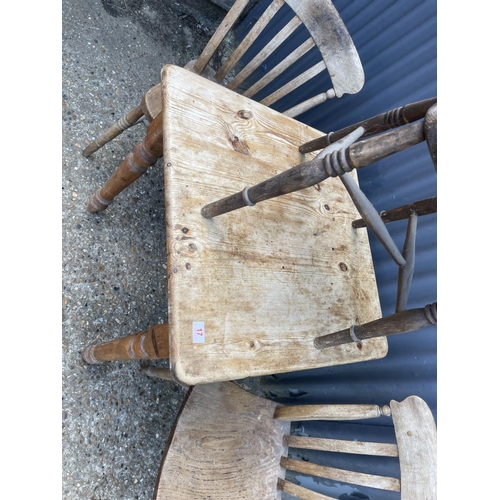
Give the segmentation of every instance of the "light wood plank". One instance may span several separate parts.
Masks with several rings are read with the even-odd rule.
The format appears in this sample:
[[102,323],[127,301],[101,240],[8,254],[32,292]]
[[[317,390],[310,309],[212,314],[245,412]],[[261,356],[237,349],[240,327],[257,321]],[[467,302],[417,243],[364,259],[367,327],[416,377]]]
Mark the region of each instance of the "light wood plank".
[[250,0],[236,0],[219,26],[198,58],[193,68],[196,73],[201,74],[207,65],[222,41],[233,26],[245,8],[248,4]]
[[398,449],[397,445],[388,443],[382,443],[355,441],[334,439],[297,436],[284,436],[284,444],[289,447],[314,450],[354,454],[395,457],[398,457]]
[[274,418],[283,420],[292,421],[327,420],[353,420],[375,418],[381,416],[381,410],[379,406],[375,405],[348,404],[342,405],[332,405],[303,405],[285,406],[277,409]]
[[220,500],[233,500],[276,499],[276,479],[285,476],[279,464],[280,456],[287,451],[282,444],[283,433],[289,432],[289,424],[273,421],[272,415],[277,403],[256,396],[245,391],[232,382],[218,384],[208,384],[194,387],[183,407],[178,419],[170,445],[167,450],[158,476],[155,499],[182,500],[199,500],[209,498]]
[[216,81],[221,82],[227,74],[241,58],[244,54],[257,38],[277,12],[284,4],[284,0],[273,0],[273,1],[254,25],[239,45],[233,52],[218,71],[215,76]]
[[337,500],[336,498],[324,495],[313,491],[288,481],[279,478],[278,483],[278,489],[286,493],[293,495],[302,500]]
[[369,487],[392,491],[400,491],[400,481],[396,478],[368,474],[356,472],[315,464],[301,460],[291,459],[287,457],[282,457],[280,462],[283,467],[289,470],[300,473],[337,481]]
[[341,97],[344,93],[353,94],[359,92],[364,84],[364,73],[360,59],[351,37],[344,23],[330,0],[286,0],[287,4],[294,10],[313,38],[326,64],[337,97]]
[[[297,147],[322,133],[179,67],[168,65],[163,70],[165,193],[167,224],[167,257],[171,362],[177,380],[190,385],[382,358],[387,353],[387,340],[381,338],[358,349],[356,345],[346,345],[323,352],[314,348],[314,339],[319,333],[336,331],[355,323],[380,318],[381,312],[368,239],[366,230],[354,230],[351,222],[360,216],[339,180],[329,179],[317,186],[210,220],[204,219],[200,213],[202,207],[313,157],[300,155]],[[204,321],[206,342],[193,344],[191,324],[195,321]]]
[[418,499],[437,500],[437,429],[432,413],[426,403],[420,398],[416,396],[410,396],[402,402],[390,401],[400,459],[401,481],[401,500],[411,500]]
[[279,33],[275,35],[271,41],[228,83],[227,88],[231,89],[235,89],[263,63],[286,39],[302,24],[299,18],[295,16]]
[[291,117],[295,117],[324,102],[328,99],[332,99],[335,95],[335,92],[332,88],[327,91],[312,97],[283,112],[284,115]]
[[309,38],[271,70],[263,77],[243,93],[243,95],[250,98],[265,87],[300,58],[315,46],[313,39]]
[[289,93],[305,83],[323,71],[326,67],[324,61],[321,61],[316,64],[271,94],[259,102],[265,105],[269,106],[277,101]]

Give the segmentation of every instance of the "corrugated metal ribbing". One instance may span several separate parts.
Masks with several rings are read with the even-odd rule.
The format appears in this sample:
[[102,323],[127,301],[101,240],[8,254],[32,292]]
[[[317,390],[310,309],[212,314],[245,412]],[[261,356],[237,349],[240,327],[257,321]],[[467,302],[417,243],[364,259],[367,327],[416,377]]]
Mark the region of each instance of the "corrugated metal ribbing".
[[[400,106],[437,95],[436,17],[436,0],[333,0],[334,5],[345,23],[358,50],[365,71],[365,85],[358,94],[330,100],[297,118],[324,132],[332,131]],[[270,396],[284,403],[364,403],[387,404],[391,399],[402,400],[413,393],[421,397],[429,404],[437,422],[436,379],[436,327],[427,327],[422,331],[388,337],[389,353],[383,360],[284,374],[266,378],[262,381]],[[362,189],[378,210],[388,209],[437,195],[436,173],[425,143],[371,165],[358,173]],[[418,218],[416,267],[407,308],[420,307],[437,300],[436,280],[436,214]],[[383,314],[388,315],[394,312],[397,283],[397,267],[376,239],[369,234]],[[364,488],[353,489],[335,482],[312,480],[303,476],[296,476],[299,481],[322,493],[338,497],[343,493],[362,492],[371,499],[400,497],[387,492],[380,493]],[[326,81],[304,85],[272,107],[281,111],[287,109],[305,98],[324,91],[329,79],[324,74]],[[259,78],[308,36],[300,31],[261,66]],[[268,93],[278,88],[309,66],[317,55],[307,54],[267,89]],[[366,425],[344,424],[341,432],[369,431],[390,425],[389,419],[383,418]],[[241,37],[270,2],[266,0],[258,4],[238,29]],[[309,460],[335,466],[333,454],[300,451],[298,455]],[[406,230],[406,220],[387,225],[398,246],[402,248]],[[328,432],[320,423],[304,422],[299,431],[313,436]],[[292,17],[286,6],[278,12],[272,24],[282,26]],[[264,32],[258,41],[261,48],[268,40]],[[372,459],[374,470],[383,467],[378,459]],[[344,467],[353,457],[343,456]],[[255,56],[253,51],[246,59]]]

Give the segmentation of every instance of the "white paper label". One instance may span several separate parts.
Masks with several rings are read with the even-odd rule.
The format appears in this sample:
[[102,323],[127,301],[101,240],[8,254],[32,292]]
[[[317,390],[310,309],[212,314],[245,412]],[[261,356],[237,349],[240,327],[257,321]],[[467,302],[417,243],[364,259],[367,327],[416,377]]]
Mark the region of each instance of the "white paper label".
[[205,333],[204,322],[200,322],[198,321],[192,323],[192,333],[193,343],[204,343],[205,341]]

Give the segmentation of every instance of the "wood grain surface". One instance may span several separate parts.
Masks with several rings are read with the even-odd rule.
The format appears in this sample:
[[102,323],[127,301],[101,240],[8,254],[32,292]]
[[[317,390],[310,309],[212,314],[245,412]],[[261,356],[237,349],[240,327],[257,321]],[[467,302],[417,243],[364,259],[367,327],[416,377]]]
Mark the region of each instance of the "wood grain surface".
[[426,403],[420,398],[416,396],[410,396],[400,403],[394,400],[390,402],[399,455],[401,475],[401,500],[437,500],[437,428],[432,413]]
[[[200,211],[203,206],[313,158],[315,154],[301,155],[297,149],[300,145],[324,134],[307,126],[179,67],[167,64],[162,71],[164,110],[164,154],[167,242],[168,296],[171,362],[176,378],[189,385],[356,362],[384,357],[387,351],[387,339],[379,338],[364,342],[361,350],[354,344],[340,346],[321,352],[312,343],[317,336],[380,318],[381,312],[366,229],[352,229],[352,221],[360,217],[339,179],[329,179],[313,187],[209,220],[202,217]],[[204,343],[193,343],[193,322],[204,322]]]
[[284,434],[289,432],[291,424],[272,420],[277,403],[256,396],[243,390],[233,383],[200,385],[193,388],[183,407],[162,464],[157,482],[155,499],[182,500],[199,500],[203,499],[232,500],[240,499],[257,500],[282,498],[277,486],[277,478],[284,478],[285,471],[280,468],[280,457],[288,452],[282,443]]

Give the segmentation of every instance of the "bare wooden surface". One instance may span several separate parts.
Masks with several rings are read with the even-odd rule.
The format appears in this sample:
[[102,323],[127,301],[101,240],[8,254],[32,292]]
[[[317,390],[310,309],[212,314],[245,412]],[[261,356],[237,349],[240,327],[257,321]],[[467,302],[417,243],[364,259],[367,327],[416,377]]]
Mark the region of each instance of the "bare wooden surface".
[[[406,219],[410,217],[413,212],[420,216],[435,213],[437,212],[437,197],[432,197],[399,207],[393,209],[380,211],[380,215],[384,223],[386,223],[398,220]],[[356,228],[366,227],[366,223],[362,219],[358,219],[353,222],[353,227]]]
[[306,153],[322,149],[342,138],[357,128],[361,126],[365,129],[364,135],[365,137],[383,132],[392,128],[396,128],[418,120],[424,118],[429,108],[437,102],[437,97],[424,100],[408,104],[398,108],[393,109],[344,128],[334,132],[331,132],[319,138],[304,144],[300,146],[300,153]]
[[395,313],[406,309],[410,290],[414,272],[415,262],[415,248],[417,228],[418,216],[416,213],[412,213],[408,220],[407,230],[402,252],[405,262],[404,266],[399,267],[398,272],[398,281],[396,305]]
[[159,324],[151,327],[146,331],[109,341],[91,344],[82,352],[82,357],[85,362],[91,364],[98,364],[106,361],[164,359],[169,357],[169,349],[168,328],[168,324]]
[[398,447],[394,444],[343,440],[327,438],[317,438],[291,435],[284,438],[284,442],[287,447],[324,451],[354,454],[397,457],[398,455]]
[[[217,72],[215,76],[216,81],[221,82],[227,74],[241,58],[252,45],[265,28],[269,22],[283,5],[284,0],[274,0],[259,18],[245,37]],[[233,80],[227,88],[235,89],[239,84],[246,76],[241,75],[236,81]],[[278,45],[274,45],[272,50],[269,46],[264,50],[269,55]],[[261,56],[257,55],[255,61],[263,60]],[[254,68],[258,66],[259,62],[254,67]]]
[[293,51],[284,59],[265,75],[242,94],[248,97],[251,97],[262,89],[272,81],[301,57],[315,46],[313,38],[309,38]]
[[333,88],[310,98],[282,112],[287,116],[293,117],[297,116],[314,107],[324,102],[328,99],[331,99],[335,97],[335,92]]
[[300,473],[319,477],[336,481],[392,491],[400,491],[400,481],[396,478],[384,476],[374,475],[320,465],[305,461],[286,457],[282,457],[281,461],[281,465],[285,468],[292,471]]
[[120,119],[83,150],[82,154],[84,157],[88,157],[107,143],[135,124],[143,115],[142,106],[137,106]]
[[324,61],[320,61],[302,73],[262,100],[261,103],[268,106],[276,102],[282,98],[289,93],[310,80],[316,76],[323,71],[326,67]]
[[[318,349],[324,349],[346,344],[350,344],[357,345],[359,349],[363,349],[365,340],[394,334],[407,333],[414,331],[419,330],[428,326],[437,324],[437,303],[429,304],[422,308],[417,308],[398,312],[393,314],[365,324],[360,324],[344,330],[318,337],[314,343]],[[357,343],[356,338],[363,342]]]
[[429,109],[425,117],[425,123],[424,127],[425,131],[425,135],[429,151],[434,165],[437,170],[437,102]]
[[299,405],[285,406],[277,409],[274,418],[283,420],[292,421],[327,420],[352,420],[372,418],[377,418],[382,414],[379,405],[373,405],[348,404],[344,405],[325,405]]
[[280,478],[278,481],[278,489],[286,493],[293,495],[302,500],[335,500],[335,498],[328,496],[315,492],[291,482],[284,480]]
[[[306,437],[290,435],[290,424],[275,417],[287,407],[247,392],[232,382],[225,382],[194,386],[189,391],[168,441],[158,476],[154,500],[217,499],[264,500],[281,498],[282,491],[304,500],[320,500],[331,498],[284,479],[286,470],[338,482],[400,492],[402,500],[436,500],[436,426],[427,403],[415,396],[410,396],[401,403],[392,400],[389,406],[382,406],[384,414],[393,418],[397,444]],[[354,470],[317,464],[287,456],[289,447],[329,452],[399,458],[401,478],[366,473],[358,467]],[[315,405],[324,409],[314,413],[321,419],[337,413],[339,408],[348,408],[348,414],[366,418],[374,417],[373,405],[325,405]],[[300,412],[294,406],[294,413],[300,419]],[[309,414],[310,404],[302,414]]]
[[291,7],[309,31],[320,51],[333,85],[337,97],[341,97],[344,93],[354,94],[360,91],[364,84],[364,73],[359,56],[346,27],[335,8],[330,0],[286,0],[287,4]]
[[194,65],[194,72],[200,74],[205,68],[222,41],[235,23],[249,2],[249,0],[236,0],[226,16],[213,35],[205,48]]
[[390,401],[399,454],[401,477],[401,500],[437,500],[437,430],[433,416],[428,406],[420,397],[410,396],[402,402]]
[[[243,192],[238,192],[224,198],[215,201],[203,207],[202,212],[204,217],[211,218],[243,207],[279,196],[301,190],[318,184],[330,177],[342,176],[356,168],[361,168],[424,141],[424,122],[416,122],[386,133],[357,142],[352,143],[352,139],[362,134],[364,128],[360,127],[341,139],[330,145],[313,159],[294,166],[255,185],[247,186],[247,192],[246,199]],[[382,233],[386,233],[386,239],[380,238],[387,250],[391,244],[394,251],[389,252],[399,265],[404,265],[404,259],[395,255],[399,252],[386,229],[376,210],[359,188],[355,188],[358,193],[357,197],[353,197],[354,185],[354,180],[350,181],[346,178],[341,180],[367,224],[378,237]],[[362,205],[358,202],[361,197],[365,201]],[[372,216],[367,218],[367,209]],[[378,229],[374,226],[374,222],[378,224]]]
[[162,156],[163,151],[162,136],[163,132],[162,127],[162,116],[160,113],[151,123],[148,127],[146,135],[143,141],[135,147],[133,152],[128,155],[118,167],[102,188],[98,189],[88,200],[87,210],[92,213],[98,212],[104,210],[113,200],[122,191],[146,172],[149,167],[155,164],[158,159]]
[[161,107],[162,103],[161,98],[161,82],[147,91],[143,97],[141,103],[141,107],[145,116],[150,122],[160,113],[162,109]]
[[230,383],[201,385],[193,388],[179,417],[159,473],[154,500],[200,500],[204,499],[231,500],[268,500],[280,498],[276,481],[285,474],[280,467],[280,457],[288,451],[283,445],[283,435],[289,432],[290,424],[277,421],[272,418],[277,403],[256,396]]
[[[352,230],[352,221],[358,217],[357,210],[337,178],[258,207],[248,207],[218,220],[205,220],[199,212],[206,203],[273,175],[307,159],[298,152],[299,145],[322,133],[178,67],[170,65],[163,68],[165,190],[167,219],[167,255],[171,364],[178,380],[188,384],[195,384],[377,359],[386,355],[386,339],[367,340],[362,350],[351,344],[320,353],[314,346],[314,338],[321,332],[336,331],[357,322],[365,322],[380,318],[381,312],[366,230]],[[204,343],[193,343],[193,322],[204,322]]]

